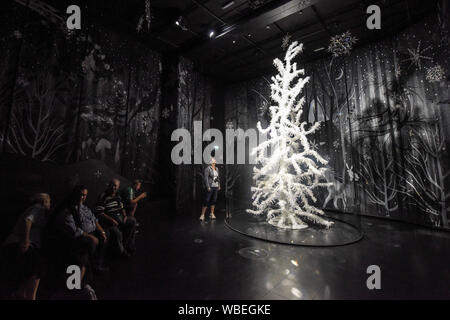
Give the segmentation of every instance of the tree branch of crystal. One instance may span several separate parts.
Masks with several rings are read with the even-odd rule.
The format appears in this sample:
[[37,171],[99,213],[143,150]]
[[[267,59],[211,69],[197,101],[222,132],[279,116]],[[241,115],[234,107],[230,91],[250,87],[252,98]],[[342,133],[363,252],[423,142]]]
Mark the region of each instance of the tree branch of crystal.
[[[328,227],[333,223],[321,217],[323,211],[311,204],[317,200],[313,192],[318,187],[327,187],[329,183],[320,182],[324,179],[327,161],[318,154],[310,145],[307,136],[314,133],[320,127],[320,121],[307,128],[307,122],[301,122],[302,108],[306,97],[297,98],[303,87],[308,82],[309,77],[301,78],[304,73],[304,69],[297,70],[297,64],[292,60],[302,51],[303,45],[293,42],[289,47],[285,56],[284,63],[278,59],[273,60],[278,72],[276,76],[272,77],[271,90],[271,97],[275,104],[270,107],[271,119],[269,126],[263,130],[260,122],[256,123],[258,130],[264,134],[269,133],[269,138],[257,146],[251,153],[256,156],[258,166],[254,167],[253,177],[257,185],[251,188],[254,210],[248,208],[247,212],[258,215],[266,212],[268,220],[278,216],[280,224],[295,224],[295,217]],[[268,149],[272,155],[267,156]]]

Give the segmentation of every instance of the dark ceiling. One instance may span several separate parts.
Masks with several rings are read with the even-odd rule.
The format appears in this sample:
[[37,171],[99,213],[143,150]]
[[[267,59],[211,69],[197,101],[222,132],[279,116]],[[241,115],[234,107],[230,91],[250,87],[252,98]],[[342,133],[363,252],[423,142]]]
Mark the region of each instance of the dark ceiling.
[[[200,71],[227,81],[234,81],[251,78],[272,71],[272,60],[283,53],[281,45],[283,36],[287,33],[294,39],[304,43],[303,61],[310,61],[329,54],[326,49],[331,36],[342,33],[348,30],[358,38],[357,46],[368,43],[391,35],[435,11],[437,0],[383,0],[379,1],[363,0],[182,0],[150,0],[151,22],[149,29],[144,25],[140,32],[136,31],[139,20],[145,13],[145,0],[91,0],[83,2],[87,10],[89,19],[104,23],[139,40],[164,53],[170,52],[182,55],[194,61]],[[381,30],[367,30],[366,25],[366,8],[373,3],[381,7]],[[60,0],[45,0],[58,7],[63,6]],[[182,16],[181,27],[174,23]],[[210,39],[209,34],[213,29],[216,33]],[[226,3],[232,3],[228,8],[223,8]]]

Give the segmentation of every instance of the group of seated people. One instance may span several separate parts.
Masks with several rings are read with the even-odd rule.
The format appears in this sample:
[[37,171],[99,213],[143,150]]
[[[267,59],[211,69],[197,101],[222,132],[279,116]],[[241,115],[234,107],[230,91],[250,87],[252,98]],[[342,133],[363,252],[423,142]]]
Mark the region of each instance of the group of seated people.
[[80,185],[75,187],[72,193],[52,210],[50,196],[45,193],[35,194],[32,198],[32,203],[19,218],[14,228],[1,247],[0,256],[0,285],[2,298],[35,300],[41,277],[45,274],[52,277],[58,275],[62,278],[57,290],[66,292],[65,284],[66,270],[69,265],[75,265],[80,268],[83,287],[89,292],[90,298],[95,298],[95,292],[88,283],[95,274],[109,272],[105,262],[117,258],[128,258],[135,252],[135,240],[138,224],[135,218],[138,202],[146,197],[146,192],[140,193],[142,181],[134,180],[132,185],[119,192],[120,184],[119,179],[113,179],[104,193],[99,196],[93,212],[85,204],[88,194],[88,187]]

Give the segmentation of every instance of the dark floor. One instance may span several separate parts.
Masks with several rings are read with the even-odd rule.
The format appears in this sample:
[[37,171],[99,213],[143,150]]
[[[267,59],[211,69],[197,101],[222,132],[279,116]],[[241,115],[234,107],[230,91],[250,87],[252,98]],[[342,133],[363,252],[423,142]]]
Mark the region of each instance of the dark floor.
[[[361,218],[360,222],[365,236],[359,243],[341,247],[317,248],[275,244],[250,238],[230,230],[224,223],[224,213],[219,211],[217,221],[201,223],[193,217],[172,219],[163,218],[167,209],[163,202],[147,203],[137,214],[142,226],[137,241],[137,253],[128,261],[118,261],[112,265],[110,273],[96,279],[94,286],[100,299],[239,299],[363,299],[450,298],[450,270],[449,265],[450,233],[435,231],[407,224],[370,218]],[[373,264],[381,266],[381,290],[368,290],[366,286],[366,268]],[[248,246],[265,253],[251,259],[243,257],[238,251]]]

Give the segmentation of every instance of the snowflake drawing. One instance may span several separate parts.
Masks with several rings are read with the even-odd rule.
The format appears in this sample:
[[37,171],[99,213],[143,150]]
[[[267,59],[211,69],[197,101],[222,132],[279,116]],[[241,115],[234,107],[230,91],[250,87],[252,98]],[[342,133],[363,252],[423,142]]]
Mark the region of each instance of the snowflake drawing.
[[232,120],[229,120],[226,124],[226,129],[234,129],[234,124]]
[[163,109],[162,114],[162,118],[165,119],[169,118],[170,114],[170,111],[167,107]]
[[330,45],[329,43],[328,51],[333,54],[334,58],[345,54],[349,54],[349,53],[358,39],[355,37],[351,35],[350,31],[347,31],[342,34],[333,36],[330,40]]
[[254,10],[258,9],[258,8],[263,6],[264,5],[268,2],[270,2],[267,0],[248,0],[248,6]]
[[426,49],[421,49],[421,41],[419,41],[416,49],[407,48],[409,57],[401,61],[404,62],[410,61],[410,63],[408,67],[408,70],[411,66],[415,65],[414,66],[418,67],[419,70],[421,70],[422,62],[424,60],[432,60],[432,58],[427,56],[423,55],[426,51],[430,50],[432,46],[431,45],[425,48]]
[[94,174],[94,176],[98,179],[100,179],[101,175],[102,177],[102,172],[99,170],[97,170]]
[[311,2],[311,0],[300,0],[298,6],[301,9],[303,9],[309,6],[310,6]]
[[373,72],[368,72],[367,75],[367,77],[366,77],[369,82],[375,82],[375,76]]
[[281,47],[285,50],[287,49],[290,43],[291,39],[291,35],[287,33],[283,36],[282,40],[282,44]]
[[16,39],[20,39],[22,38],[22,34],[19,30],[15,30],[13,33],[13,34]]
[[438,82],[444,79],[444,70],[439,64],[432,67],[426,69],[426,79],[430,82]]
[[336,139],[333,143],[333,146],[336,150],[339,146],[339,141],[337,140]]

